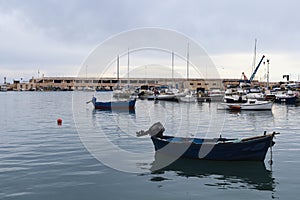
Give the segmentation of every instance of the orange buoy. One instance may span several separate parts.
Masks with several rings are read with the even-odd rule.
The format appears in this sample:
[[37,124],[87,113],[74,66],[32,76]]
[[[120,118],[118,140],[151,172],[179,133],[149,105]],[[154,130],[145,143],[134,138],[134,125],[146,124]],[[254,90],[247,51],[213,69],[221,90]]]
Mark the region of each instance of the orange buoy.
[[57,120],[57,125],[60,126],[62,125],[62,119],[60,118],[58,119]]

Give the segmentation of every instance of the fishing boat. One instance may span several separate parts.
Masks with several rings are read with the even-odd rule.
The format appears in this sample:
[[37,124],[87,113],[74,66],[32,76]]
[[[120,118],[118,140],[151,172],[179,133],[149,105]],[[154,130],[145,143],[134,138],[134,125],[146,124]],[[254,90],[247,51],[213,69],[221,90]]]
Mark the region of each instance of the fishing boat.
[[147,96],[147,100],[155,100],[170,101],[178,101],[178,100],[175,94],[152,94],[154,95]]
[[177,97],[180,103],[181,102],[190,103],[197,102],[197,98],[193,92],[188,90],[184,92],[183,95],[178,95]]
[[230,88],[225,91],[225,96],[224,94],[223,101],[226,103],[246,103],[247,101],[246,95],[245,91],[241,88]]
[[272,108],[273,102],[271,101],[260,101],[256,99],[248,99],[246,103],[221,103],[218,107],[219,110],[225,109],[226,110],[271,110]]
[[147,97],[148,100],[154,100],[171,101],[178,101],[178,96],[179,98],[180,94],[177,89],[170,89],[166,88],[168,89],[164,89],[159,92],[160,91],[153,92],[155,93]]
[[[91,101],[89,101],[93,103],[95,109],[108,110],[134,110],[135,108],[136,99],[125,100],[121,100],[111,101],[101,102],[97,101],[96,97],[93,97]],[[89,103],[88,101],[87,103]]]
[[179,101],[181,102],[190,103],[198,101],[197,100],[197,98],[191,94],[187,94],[187,95],[180,97],[178,97]]
[[0,84],[0,92],[6,92],[7,90],[7,85],[5,84]]
[[224,92],[223,92],[219,89],[212,89],[208,91],[208,97],[210,98],[211,102],[219,102],[223,100],[224,96]]
[[269,148],[271,148],[275,143],[273,140],[274,136],[279,133],[274,132],[270,134],[266,134],[266,132],[261,136],[252,137],[243,139],[233,139],[221,138],[223,137],[209,139],[199,138],[176,137],[174,136],[164,136],[163,133],[165,129],[161,123],[157,122],[150,127],[147,131],[142,130],[137,132],[137,136],[150,135],[156,152],[180,158],[185,158],[205,160],[232,161],[263,161]]
[[289,91],[285,93],[279,93],[275,95],[275,103],[279,103],[292,104],[296,104],[297,100],[298,97],[291,91]]

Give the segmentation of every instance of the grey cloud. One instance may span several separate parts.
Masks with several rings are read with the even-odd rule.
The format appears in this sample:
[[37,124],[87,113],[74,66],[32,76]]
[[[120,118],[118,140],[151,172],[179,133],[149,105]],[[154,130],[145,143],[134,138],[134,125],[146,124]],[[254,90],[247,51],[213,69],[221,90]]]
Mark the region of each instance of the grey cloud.
[[[15,13],[19,13],[21,17],[16,31],[25,31],[26,35],[5,32],[5,19],[0,19],[0,36],[2,40],[0,51],[1,64],[18,63],[28,63],[28,68],[34,63],[51,63],[55,64],[74,63],[80,64],[85,56],[98,44],[112,35],[131,29],[142,27],[160,27],[178,31],[190,37],[201,44],[210,54],[253,53],[254,38],[258,38],[258,51],[264,53],[299,52],[300,30],[298,26],[300,2],[294,0],[284,1],[270,0],[264,1],[258,0],[248,1],[232,0],[226,1],[212,0],[208,1],[200,0],[184,0],[180,1],[170,0],[153,0],[149,1],[141,0],[68,0],[64,1],[54,0],[47,0],[43,1],[33,0],[20,1],[16,0],[2,1],[0,3],[0,14],[10,17]],[[19,45],[15,44],[17,40]]]

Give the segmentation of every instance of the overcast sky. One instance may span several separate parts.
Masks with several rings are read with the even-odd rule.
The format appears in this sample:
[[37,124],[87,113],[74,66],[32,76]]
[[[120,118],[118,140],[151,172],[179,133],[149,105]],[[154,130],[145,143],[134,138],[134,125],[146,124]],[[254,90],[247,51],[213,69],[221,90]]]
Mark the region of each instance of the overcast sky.
[[[191,38],[202,46],[212,59],[222,77],[227,78],[240,78],[243,71],[250,77],[251,73],[255,38],[257,38],[257,63],[263,54],[270,59],[270,79],[276,81],[282,80],[282,74],[290,74],[292,79],[299,80],[300,53],[299,49],[300,39],[300,28],[299,24],[300,16],[300,1],[273,1],[253,0],[249,1],[233,0],[224,1],[212,0],[207,1],[197,0],[153,0],[149,1],[139,0],[116,1],[112,0],[68,0],[21,1],[7,0],[0,0],[0,83],[4,81],[2,77],[7,76],[9,81],[22,78],[27,80],[33,76],[37,77],[39,71],[46,76],[76,76],[84,60],[97,45],[113,35],[132,29],[146,27],[156,27],[169,29],[177,31]],[[266,70],[266,66],[262,66],[257,74],[257,79],[262,80]]]

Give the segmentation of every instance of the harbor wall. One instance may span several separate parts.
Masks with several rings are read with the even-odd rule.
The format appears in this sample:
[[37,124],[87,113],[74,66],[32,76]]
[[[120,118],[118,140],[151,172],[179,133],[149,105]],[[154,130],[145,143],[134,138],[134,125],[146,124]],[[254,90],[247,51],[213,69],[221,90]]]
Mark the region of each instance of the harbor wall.
[[[203,79],[199,78],[183,79],[177,78],[173,79],[169,78],[132,78],[128,79],[122,78],[119,79],[107,77],[107,78],[83,77],[43,77],[41,78],[32,78],[27,82],[15,80],[13,83],[8,85],[8,90],[19,91],[37,91],[44,90],[42,91],[80,90],[95,90],[104,89],[109,90],[113,89],[117,87],[125,87],[129,85],[132,87],[139,87],[143,85],[147,85],[151,87],[156,87],[164,85],[171,86],[180,90],[187,88],[192,90],[196,90],[200,88],[205,90],[214,89],[225,89],[229,85],[239,85],[238,79]],[[256,81],[253,81],[252,85],[264,86],[267,84]]]

